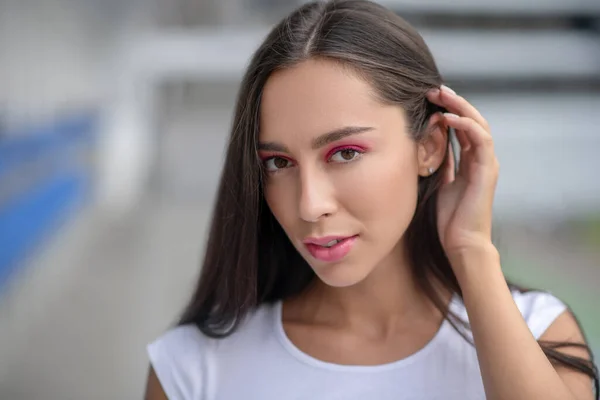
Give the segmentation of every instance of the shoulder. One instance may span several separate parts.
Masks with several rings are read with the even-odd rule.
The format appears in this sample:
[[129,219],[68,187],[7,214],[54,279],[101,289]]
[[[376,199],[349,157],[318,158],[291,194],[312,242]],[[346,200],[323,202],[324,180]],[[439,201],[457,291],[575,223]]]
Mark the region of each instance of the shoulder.
[[150,363],[165,393],[169,399],[185,399],[200,398],[199,394],[204,384],[205,376],[203,372],[205,368],[204,365],[205,355],[211,345],[211,339],[202,334],[195,325],[184,325],[170,329],[147,346],[147,351]]
[[268,333],[272,328],[272,319],[277,306],[264,305],[255,310],[245,318],[236,331],[227,337],[216,339],[207,336],[200,331],[197,326],[191,324],[178,326],[167,331],[147,346],[147,351],[150,363],[165,393],[169,399],[200,399],[205,398],[211,384],[212,376],[225,360],[243,358],[249,350],[259,348],[262,341],[266,340]]
[[[540,338],[559,316],[567,310],[567,306],[558,298],[549,292],[536,290],[526,291],[517,290],[513,288],[511,291],[513,299],[533,335],[536,339]],[[451,304],[450,308],[461,320],[468,321],[468,315],[463,303],[460,299],[455,298]]]
[[512,290],[513,298],[531,331],[534,337],[538,340],[542,336],[558,317],[566,311],[567,307],[565,303],[551,293],[542,291],[526,291]]

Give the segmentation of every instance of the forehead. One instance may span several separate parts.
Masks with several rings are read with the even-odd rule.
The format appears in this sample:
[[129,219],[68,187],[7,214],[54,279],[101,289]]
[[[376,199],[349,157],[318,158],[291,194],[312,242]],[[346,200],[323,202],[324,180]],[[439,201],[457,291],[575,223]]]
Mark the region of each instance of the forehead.
[[268,79],[263,92],[261,107],[261,140],[274,140],[292,132],[296,133],[317,134],[349,124],[373,124],[384,106],[377,101],[373,88],[366,82],[348,68],[343,67],[331,61],[317,60],[308,60],[290,68],[276,72]]

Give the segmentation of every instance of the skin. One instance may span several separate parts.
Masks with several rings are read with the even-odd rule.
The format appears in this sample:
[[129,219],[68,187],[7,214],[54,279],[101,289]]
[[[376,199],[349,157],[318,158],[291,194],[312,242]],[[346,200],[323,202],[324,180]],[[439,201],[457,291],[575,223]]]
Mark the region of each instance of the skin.
[[[314,289],[305,295],[284,304],[284,326],[289,337],[299,348],[320,359],[347,364],[377,364],[404,357],[426,344],[441,324],[442,316],[434,313],[433,308],[412,281],[401,239],[414,214],[417,201],[417,181],[419,175],[427,175],[429,167],[437,168],[444,156],[445,138],[441,131],[442,119],[440,115],[431,123],[438,126],[427,143],[417,145],[407,132],[407,123],[403,110],[394,106],[383,106],[375,98],[370,86],[347,70],[327,62],[312,60],[271,76],[264,90],[259,143],[274,143],[287,151],[261,151],[261,157],[284,157],[290,160],[285,167],[269,173],[265,188],[265,197],[274,215],[296,248],[309,263],[319,278]],[[312,257],[303,242],[307,236],[318,237],[333,235],[351,236],[359,234],[352,251],[339,263],[326,263]],[[343,126],[372,127],[369,131],[347,137],[323,147],[315,148],[312,143],[317,137]],[[365,149],[363,154],[355,154],[350,162],[346,162],[337,154],[330,156],[340,146],[355,146]],[[344,351],[348,347],[365,349],[360,353]],[[272,169],[274,163],[266,159],[266,168]],[[415,343],[410,348],[399,343]]]
[[[408,135],[406,117],[400,108],[378,103],[370,86],[350,71],[328,61],[310,60],[272,75],[265,86],[261,108],[261,155],[269,172],[265,187],[265,196],[271,210],[296,248],[314,270],[319,279],[311,289],[283,304],[283,324],[287,335],[296,346],[313,357],[338,364],[376,365],[402,359],[420,350],[437,333],[443,318],[414,283],[403,247],[403,236],[415,211],[418,177],[429,175],[428,168],[442,169],[445,179],[438,200],[438,228],[442,244],[460,284],[470,320],[487,399],[593,399],[590,379],[582,374],[552,366],[533,337],[514,301],[502,274],[498,253],[491,240],[492,205],[499,169],[488,124],[476,109],[463,98],[444,87],[428,94],[429,100],[448,109],[452,114],[434,114],[429,122],[430,134],[419,144]],[[358,235],[354,247],[343,260],[333,263],[320,261],[311,256],[303,242],[306,236]],[[542,340],[583,342],[583,337],[572,316],[566,313],[559,317],[543,335]],[[452,163],[442,165],[446,143],[447,126],[455,127],[462,150],[458,176],[454,176]],[[348,126],[373,128],[322,146],[315,146],[315,141],[325,133]],[[147,399],[166,399],[154,374],[150,369]],[[581,349],[564,352],[589,358]],[[340,146],[352,150],[339,153]]]

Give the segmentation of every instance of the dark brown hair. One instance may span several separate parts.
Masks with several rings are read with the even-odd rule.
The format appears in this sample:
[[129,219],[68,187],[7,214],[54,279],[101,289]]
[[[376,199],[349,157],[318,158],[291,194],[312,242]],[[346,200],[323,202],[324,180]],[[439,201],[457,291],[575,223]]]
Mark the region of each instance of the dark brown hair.
[[[274,72],[313,58],[329,60],[350,68],[372,85],[381,102],[396,105],[405,110],[414,140],[421,140],[426,134],[426,125],[430,116],[441,109],[426,100],[426,92],[443,84],[442,78],[427,46],[416,30],[396,14],[377,4],[369,1],[349,0],[309,3],[296,10],[275,26],[255,53],[248,67],[239,91],[230,139],[219,187],[202,270],[197,288],[179,324],[195,323],[204,334],[214,338],[230,335],[246,315],[258,305],[291,297],[303,291],[315,278],[314,272],[294,248],[272,214],[264,199],[262,187],[263,170],[257,152],[261,95],[267,79]],[[434,282],[440,282],[446,290],[461,296],[461,290],[439,240],[436,221],[436,200],[442,177],[436,173],[418,181],[418,208],[406,233],[406,243],[414,274],[420,287],[460,333],[469,326],[450,311],[434,286]],[[551,361],[582,372],[593,378],[598,392],[598,374],[592,361],[562,354],[556,349],[569,346],[582,347],[593,357],[587,346],[570,343],[539,343]]]

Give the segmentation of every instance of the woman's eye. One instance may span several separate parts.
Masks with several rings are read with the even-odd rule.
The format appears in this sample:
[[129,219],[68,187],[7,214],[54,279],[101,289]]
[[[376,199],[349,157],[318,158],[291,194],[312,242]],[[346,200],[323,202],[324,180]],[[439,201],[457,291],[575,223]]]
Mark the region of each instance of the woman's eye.
[[265,168],[269,171],[275,171],[289,167],[291,163],[290,161],[284,158],[280,157],[274,157],[267,159],[265,162]]
[[360,152],[354,149],[349,148],[347,149],[343,149],[336,152],[331,156],[330,160],[336,162],[340,162],[342,163],[352,161],[360,156]]

